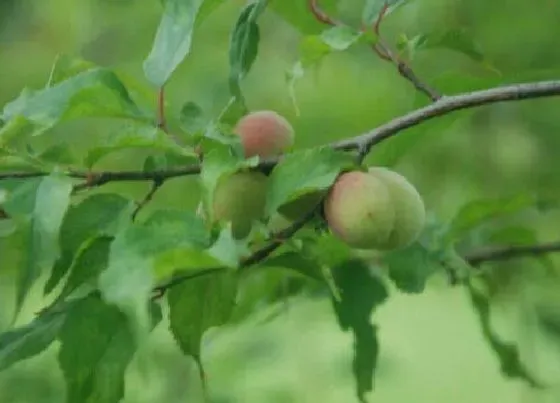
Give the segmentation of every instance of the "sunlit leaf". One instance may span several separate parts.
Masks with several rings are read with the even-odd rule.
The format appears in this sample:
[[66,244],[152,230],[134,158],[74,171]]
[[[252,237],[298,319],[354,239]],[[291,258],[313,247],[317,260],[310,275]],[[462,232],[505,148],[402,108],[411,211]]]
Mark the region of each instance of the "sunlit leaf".
[[145,75],[150,82],[159,87],[164,85],[177,67],[190,52],[194,28],[197,15],[203,0],[165,0],[163,13],[154,41],[153,46],[150,53],[144,62],[143,66]]

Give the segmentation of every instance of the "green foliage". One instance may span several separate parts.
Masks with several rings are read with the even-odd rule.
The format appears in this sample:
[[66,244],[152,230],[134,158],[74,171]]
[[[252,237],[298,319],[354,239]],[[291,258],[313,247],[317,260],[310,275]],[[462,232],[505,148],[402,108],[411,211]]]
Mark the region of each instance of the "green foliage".
[[[258,313],[275,306],[259,324],[285,313],[291,296],[331,303],[330,316],[353,339],[352,368],[331,365],[353,376],[356,397],[363,403],[385,373],[380,353],[384,346],[379,330],[384,325],[375,314],[379,305],[392,303],[389,284],[411,300],[431,291],[433,278],[466,288],[483,336],[507,378],[522,380],[535,389],[544,387],[522,359],[519,346],[502,338],[490,319],[493,300],[487,269],[469,266],[470,246],[533,245],[543,237],[540,220],[549,221],[533,188],[526,190],[518,172],[511,174],[515,197],[491,197],[483,194],[502,193],[508,186],[487,190],[484,180],[472,187],[455,182],[471,174],[484,177],[496,167],[484,159],[482,136],[474,138],[476,156],[463,150],[461,130],[475,137],[497,114],[444,115],[375,146],[372,161],[381,166],[401,164],[422,183],[430,218],[416,243],[390,252],[353,250],[328,230],[320,201],[342,172],[367,165],[355,153],[366,151],[362,135],[351,150],[333,147],[339,137],[361,133],[415,104],[412,85],[377,87],[362,97],[349,85],[367,76],[386,81],[385,70],[426,86],[436,83],[442,92],[467,91],[543,74],[526,68],[497,78],[491,42],[473,32],[475,7],[459,2],[445,7],[445,17],[432,16],[436,7],[418,3],[413,24],[408,13],[391,13],[408,2],[404,0],[347,2],[328,0],[313,2],[289,0],[254,0],[245,5],[217,0],[166,0],[150,51],[143,64],[145,84],[128,74],[70,54],[57,55],[44,89],[27,88],[2,108],[0,123],[0,275],[15,278],[15,313],[22,313],[25,301],[35,305],[34,287],[40,284],[50,303],[27,324],[0,332],[0,372],[48,351],[55,340],[59,342],[58,363],[66,383],[66,402],[114,403],[134,397],[125,396],[125,376],[137,351],[150,342],[146,336],[167,316],[167,333],[184,354],[195,359],[206,384],[206,358],[214,353],[203,341],[211,328],[219,335],[242,328]],[[232,135],[231,126],[250,110],[289,108],[290,97],[298,117],[289,119],[298,133],[295,148],[272,160],[245,159],[239,136]],[[256,170],[266,182],[265,209],[245,239],[236,239],[231,223],[216,224],[212,207],[218,186],[234,174]],[[219,47],[206,35],[200,24],[222,6],[236,13]],[[297,104],[295,84],[309,85],[308,70],[319,67],[326,69],[327,97],[314,85]],[[299,228],[286,224],[288,231],[271,230],[274,216],[295,205],[293,213],[312,217]],[[199,38],[203,70],[199,78],[194,72],[195,58],[185,71],[193,76],[186,81],[177,72]],[[282,81],[286,66],[285,94],[264,101],[245,89],[247,83],[262,92]],[[394,63],[371,65],[372,46],[388,43]],[[551,336],[558,338],[557,319],[543,311],[538,318]],[[447,49],[472,63],[457,74],[451,57],[435,52]],[[382,10],[393,19],[387,36],[374,28]],[[255,195],[231,187],[226,198],[249,197],[243,206],[252,209]],[[558,128],[533,121],[531,139],[544,132],[556,133]],[[295,201],[319,194],[309,216]],[[344,76],[331,67],[349,63],[358,78]],[[549,275],[557,271],[555,259],[538,255]],[[209,86],[205,80],[221,62],[226,71]],[[315,332],[314,322],[297,329],[299,339]],[[423,10],[442,23],[424,26]],[[271,53],[286,55],[286,64],[268,61]],[[420,64],[418,78],[410,77],[411,59]],[[140,194],[138,183],[155,183],[148,194]],[[555,169],[539,176],[553,182],[560,172]],[[129,17],[138,33],[145,27],[140,19]],[[218,95],[200,97],[199,86]],[[534,113],[529,107],[515,110],[515,115]],[[120,171],[132,161],[139,171]],[[154,109],[145,111],[138,96]],[[313,114],[305,110],[319,99]],[[400,374],[398,360],[389,368]],[[269,348],[255,354],[269,358]],[[276,50],[289,42],[295,49]],[[489,157],[498,154],[498,147],[490,148]],[[433,54],[438,63],[426,63]],[[103,52],[114,44],[102,43]],[[360,71],[354,60],[367,66]],[[178,84],[168,85],[173,74]],[[205,59],[206,53],[222,57]],[[302,147],[311,138],[314,145]]]

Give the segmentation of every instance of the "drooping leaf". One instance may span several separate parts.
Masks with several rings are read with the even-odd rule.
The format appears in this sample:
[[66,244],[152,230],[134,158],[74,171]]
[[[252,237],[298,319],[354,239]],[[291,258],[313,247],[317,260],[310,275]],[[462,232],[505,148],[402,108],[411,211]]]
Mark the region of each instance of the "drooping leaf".
[[26,295],[43,271],[51,269],[59,255],[61,250],[59,238],[59,234],[63,219],[69,206],[72,189],[72,182],[69,178],[55,174],[26,181],[16,188],[8,197],[3,207],[10,216],[21,219],[23,223],[21,227],[21,248],[25,254],[21,260],[20,277],[18,283],[16,301],[16,313],[20,310]]
[[328,147],[298,151],[287,155],[273,170],[269,178],[269,190],[267,196],[266,210],[267,214],[272,214],[282,205],[294,200],[304,194],[316,191],[324,190],[331,186],[341,171],[354,165],[354,161],[349,154],[336,151]]
[[[241,89],[241,82],[250,70],[257,56],[260,34],[259,27],[256,22],[267,6],[268,0],[255,0],[244,7],[239,16],[230,38],[229,53],[229,64],[230,68],[229,79],[229,84],[230,92],[234,99],[234,103],[227,108],[231,110],[228,115],[228,119],[233,121],[246,112],[246,108],[244,99]],[[230,112],[235,110],[235,114]]]
[[40,315],[27,325],[0,334],[0,371],[7,369],[18,362],[32,357],[39,354],[50,346],[57,336],[59,331],[63,324],[66,317],[66,312],[57,312],[59,311]]
[[193,357],[201,364],[201,340],[204,334],[209,328],[222,325],[227,323],[234,306],[237,289],[237,280],[234,272],[224,271],[226,272],[215,273],[191,279],[169,290],[168,297],[170,312],[170,328],[179,346],[184,353]]
[[531,195],[525,194],[521,194],[516,196],[508,198],[475,200],[470,202],[463,206],[455,216],[451,224],[450,236],[457,238],[463,235],[467,232],[495,218],[516,213],[524,209],[535,205],[535,199]]
[[496,355],[499,361],[502,374],[509,378],[518,379],[523,381],[533,388],[542,388],[544,385],[537,379],[530,372],[526,366],[521,360],[517,346],[515,344],[502,340],[492,327],[491,318],[491,310],[490,299],[483,289],[472,281],[465,282],[466,290],[470,298],[473,308],[477,315],[481,328],[482,333],[487,342]]
[[377,328],[370,320],[373,310],[387,299],[388,295],[386,288],[380,280],[369,273],[369,268],[362,262],[358,260],[352,260],[341,264],[333,269],[335,281],[340,291],[341,297],[339,301],[333,297],[332,302],[340,327],[345,331],[351,330],[354,337],[354,351],[352,367],[356,383],[356,393],[359,400],[365,403],[365,394],[373,389],[373,383],[379,350],[377,335]]
[[118,229],[129,220],[135,206],[132,201],[116,194],[97,194],[88,197],[78,204],[70,207],[63,221],[60,233],[60,243],[62,251],[61,255],[56,262],[50,277],[45,286],[44,293],[50,293],[67,273],[72,265],[82,246],[97,237],[114,236]]
[[[67,317],[60,331],[59,339],[61,343],[58,358],[66,383],[67,395],[66,402],[103,403],[118,403],[124,396],[124,378],[125,372],[137,348],[135,338],[126,317],[116,308],[107,304],[95,294],[75,303],[67,313]],[[152,329],[161,319],[161,313],[158,307],[151,305],[150,325]]]
[[177,67],[190,52],[193,34],[196,18],[203,0],[166,0],[164,4],[164,9],[151,51],[143,65],[144,73],[148,80],[158,87],[162,87],[167,81]]
[[161,151],[182,157],[192,158],[192,162],[196,161],[196,154],[191,149],[185,148],[176,143],[169,135],[159,128],[151,124],[136,122],[123,122],[116,130],[112,130],[99,138],[100,145],[88,151],[84,161],[85,165],[90,168],[100,160],[110,154],[116,152],[128,149],[138,148],[147,149],[151,151]]
[[44,129],[48,129],[60,121],[86,117],[114,117],[136,119],[148,121],[147,117],[136,105],[130,97],[127,90],[119,79],[112,71],[102,68],[95,68],[76,75],[51,87],[35,91],[24,90],[20,96],[5,106],[1,118],[8,121],[17,116],[23,116],[31,122],[40,126]]
[[[196,260],[197,268],[204,269],[204,267],[198,267],[198,263],[206,263],[210,266],[216,265],[213,260],[204,262],[200,257],[205,249],[209,247],[209,235],[202,220],[191,213],[187,212],[171,210],[159,210],[154,213],[144,222],[131,222],[117,233],[110,247],[108,268],[99,275],[99,287],[106,301],[117,306],[126,313],[133,321],[139,332],[145,332],[148,325],[148,303],[152,289],[157,282],[168,277],[182,267],[175,267],[177,259],[163,259],[166,255],[171,254],[178,250],[184,253],[180,256],[185,258],[185,250],[190,251]],[[183,265],[188,266],[193,263],[187,261]]]

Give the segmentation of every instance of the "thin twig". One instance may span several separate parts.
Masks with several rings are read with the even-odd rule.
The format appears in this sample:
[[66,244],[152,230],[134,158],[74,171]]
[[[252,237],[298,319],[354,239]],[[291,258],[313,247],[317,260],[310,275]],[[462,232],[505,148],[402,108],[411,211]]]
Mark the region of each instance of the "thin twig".
[[157,178],[153,181],[150,191],[145,195],[145,196],[142,201],[139,202],[136,207],[132,214],[132,221],[134,221],[141,210],[143,208],[150,202],[155,194],[161,186],[165,183],[165,179]]
[[308,3],[311,11],[317,20],[323,23],[330,25],[339,25],[340,23],[331,18],[331,17],[322,10],[318,4],[318,0],[309,0]]
[[[511,85],[449,96],[445,97],[434,103],[394,119],[372,130],[354,137],[329,144],[332,148],[343,151],[358,150],[369,152],[372,147],[398,134],[404,130],[423,123],[437,117],[446,115],[452,112],[496,103],[540,98],[560,95],[560,80],[553,80]],[[201,169],[200,164],[194,164],[179,168],[149,172],[141,171],[116,171],[88,172],[72,171],[65,174],[70,177],[87,180],[86,182],[76,186],[76,190],[103,185],[110,182],[123,181],[152,181],[156,178],[168,179],[178,177],[199,174]],[[18,178],[27,178],[44,176],[50,174],[49,172],[9,172],[0,174],[0,180]],[[262,161],[252,169],[268,173],[280,161],[276,157]]]
[[530,256],[536,256],[544,254],[560,252],[560,241],[554,242],[533,245],[511,246],[488,248],[470,253],[465,256],[465,258],[471,265],[476,266],[486,262],[503,260],[507,260],[515,258]]
[[167,130],[167,126],[165,112],[165,91],[164,86],[161,86],[158,92],[158,120],[157,124],[160,129],[166,132]]

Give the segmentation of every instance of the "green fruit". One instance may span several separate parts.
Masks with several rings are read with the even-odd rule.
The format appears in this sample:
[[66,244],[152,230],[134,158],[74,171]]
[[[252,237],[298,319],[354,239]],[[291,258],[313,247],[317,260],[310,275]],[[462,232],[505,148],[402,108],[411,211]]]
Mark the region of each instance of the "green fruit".
[[267,186],[267,177],[263,173],[257,172],[239,172],[225,178],[221,179],[216,188],[212,204],[213,208],[213,218],[218,221],[225,222],[231,222],[233,236],[237,239],[242,239],[249,235],[254,221],[261,219],[264,214]]
[[264,110],[250,113],[240,119],[233,130],[235,134],[239,135],[247,158],[257,155],[263,158],[279,155],[287,151],[294,144],[294,131],[292,126],[284,117],[273,111]]
[[424,205],[420,196],[414,187],[402,176],[385,168],[371,168],[369,172],[353,171],[340,175],[327,196],[324,209],[327,222],[334,235],[352,247],[360,249],[369,249],[390,250],[404,247],[414,241],[418,236],[425,222],[425,214]]
[[380,167],[373,167],[369,169],[369,173],[375,176],[384,182],[389,190],[395,212],[395,221],[393,225],[393,229],[386,243],[381,247],[384,249],[393,249],[402,248],[413,242],[419,235],[425,224],[426,218],[425,206],[421,197],[414,186],[403,176],[389,169]]

